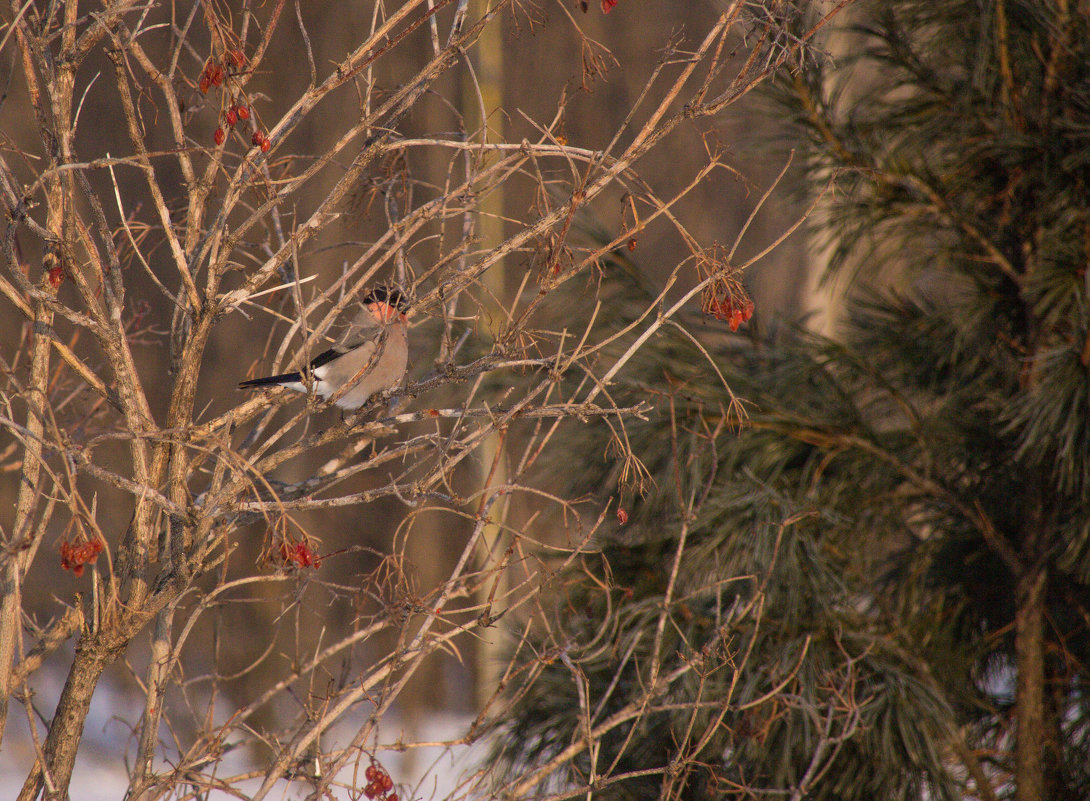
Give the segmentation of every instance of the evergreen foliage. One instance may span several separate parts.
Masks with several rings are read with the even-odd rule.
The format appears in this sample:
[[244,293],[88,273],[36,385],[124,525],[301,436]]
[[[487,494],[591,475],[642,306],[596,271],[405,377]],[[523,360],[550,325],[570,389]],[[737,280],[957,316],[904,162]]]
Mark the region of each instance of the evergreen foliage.
[[[627,435],[650,479],[642,496],[633,492],[631,463],[619,460],[606,472],[590,459],[572,485],[603,500],[620,496],[632,519],[601,539],[601,554],[560,576],[559,612],[532,660],[545,665],[506,732],[500,756],[512,764],[544,762],[585,735],[589,707],[593,722],[644,698],[648,713],[602,739],[599,751],[552,776],[557,786],[614,770],[634,774],[599,791],[616,798],[726,798],[779,790],[785,797],[832,799],[1000,798],[1081,800],[1090,796],[1087,690],[1090,659],[1090,283],[1090,15],[1068,3],[898,2],[868,5],[868,21],[851,33],[850,58],[808,63],[780,89],[781,108],[795,122],[812,187],[831,178],[837,184],[816,223],[831,245],[830,278],[845,282],[842,319],[829,338],[784,327],[749,339],[726,336],[710,321],[690,320],[702,348],[670,326],[617,383],[614,396],[654,397],[658,414]],[[640,284],[614,267],[607,325],[622,324]],[[658,664],[662,673],[694,659],[702,669],[658,694],[648,687]],[[705,770],[668,782],[671,761],[697,748]],[[610,449],[600,432],[580,431],[569,450],[597,455]],[[736,435],[734,396],[746,399],[747,417]],[[666,608],[666,634],[656,639],[657,615]]]

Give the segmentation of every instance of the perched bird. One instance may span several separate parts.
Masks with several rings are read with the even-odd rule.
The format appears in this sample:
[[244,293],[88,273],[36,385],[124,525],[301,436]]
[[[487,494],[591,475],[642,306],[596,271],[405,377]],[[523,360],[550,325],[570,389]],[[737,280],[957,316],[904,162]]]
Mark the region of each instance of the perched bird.
[[[364,307],[342,335],[331,348],[316,356],[310,363],[307,373],[315,392],[324,399],[333,398],[335,405],[347,410],[355,410],[365,404],[372,394],[395,386],[406,373],[408,352],[406,311],[409,305],[401,291],[377,285],[363,298]],[[305,393],[310,389],[301,372],[292,372],[241,382],[240,388],[282,386]]]

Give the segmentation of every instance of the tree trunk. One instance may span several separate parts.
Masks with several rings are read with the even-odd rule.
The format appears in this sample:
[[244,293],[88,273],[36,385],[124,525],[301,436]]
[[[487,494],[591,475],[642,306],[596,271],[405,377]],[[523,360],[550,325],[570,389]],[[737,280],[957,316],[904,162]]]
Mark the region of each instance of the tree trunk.
[[1079,801],[1067,788],[1064,766],[1064,738],[1062,717],[1066,708],[1066,694],[1068,685],[1063,664],[1046,638],[1045,682],[1044,687],[1046,740],[1043,746],[1045,753],[1044,769],[1046,797],[1055,801]]
[[44,745],[45,772],[39,762],[35,764],[20,793],[17,801],[34,801],[44,784],[46,790],[43,797],[49,801],[62,801],[68,798],[68,790],[91,699],[102,673],[120,651],[107,649],[93,640],[78,647]]
[[1016,730],[1015,769],[1016,801],[1049,801],[1046,791],[1046,745],[1048,741],[1045,723],[1045,654],[1044,627],[1047,568],[1042,562],[1031,566],[1019,579],[1016,590],[1015,641],[1017,679],[1015,708]]

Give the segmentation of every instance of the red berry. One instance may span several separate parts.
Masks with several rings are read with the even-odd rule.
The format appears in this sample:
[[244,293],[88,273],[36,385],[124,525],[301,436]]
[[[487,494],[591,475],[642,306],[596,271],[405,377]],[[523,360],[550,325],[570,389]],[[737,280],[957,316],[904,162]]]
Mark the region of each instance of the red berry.
[[386,773],[382,773],[378,780],[384,792],[387,792],[391,790],[393,786],[393,782],[390,776]]
[[398,797],[399,798],[397,793],[390,793],[390,794],[386,796],[386,801],[398,801]]
[[716,298],[709,305],[708,310],[717,320],[728,320],[732,313],[733,307],[730,299],[720,299]]
[[628,514],[626,510],[622,508],[619,508],[616,513],[617,519],[621,525],[625,525],[628,520]]
[[373,799],[381,793],[381,787],[375,782],[371,782],[365,787],[364,792],[368,798]]
[[236,112],[239,119],[244,120],[248,120],[250,116],[250,112],[248,108],[244,105],[240,105],[236,107]]
[[271,142],[265,137],[260,144],[260,148],[263,153],[269,151],[271,147]]
[[310,551],[305,544],[299,543],[296,547],[295,561],[300,565],[305,567],[310,565],[312,556]]
[[252,134],[251,141],[254,146],[261,146],[264,139],[264,134],[260,131],[256,131]]
[[216,145],[221,145],[225,140],[226,136],[224,131],[221,127],[217,127],[214,133],[213,137]]
[[369,765],[365,771],[365,777],[369,782],[373,782],[378,776],[378,769],[373,765]]
[[228,125],[232,127],[236,124],[238,120],[238,116],[234,107],[229,107],[225,114],[225,119]]
[[203,68],[201,77],[199,81],[199,86],[202,93],[207,93],[209,87],[215,83],[213,79],[215,72],[217,68],[210,58],[206,63]]

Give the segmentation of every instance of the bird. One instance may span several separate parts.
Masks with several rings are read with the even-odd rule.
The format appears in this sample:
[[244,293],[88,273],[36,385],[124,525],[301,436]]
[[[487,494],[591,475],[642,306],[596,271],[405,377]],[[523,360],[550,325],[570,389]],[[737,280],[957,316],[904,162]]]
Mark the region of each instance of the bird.
[[408,328],[406,314],[410,304],[400,290],[379,285],[367,293],[363,300],[364,307],[332,347],[313,358],[305,372],[310,378],[309,382],[304,380],[304,373],[292,372],[244,381],[239,384],[240,388],[283,386],[296,391],[307,392],[311,387],[323,399],[332,399],[335,405],[345,410],[356,410],[365,404],[372,395],[397,385],[406,372],[408,359]]

